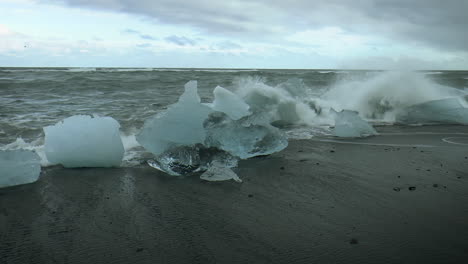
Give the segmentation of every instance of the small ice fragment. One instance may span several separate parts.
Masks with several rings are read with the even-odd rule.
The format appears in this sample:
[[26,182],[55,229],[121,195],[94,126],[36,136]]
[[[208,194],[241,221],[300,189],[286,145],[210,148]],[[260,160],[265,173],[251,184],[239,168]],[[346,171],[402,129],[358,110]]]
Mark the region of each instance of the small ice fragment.
[[367,122],[360,117],[359,118],[358,112],[354,111],[347,110],[343,110],[340,112],[335,112],[335,125],[334,129],[333,134],[338,137],[362,137],[374,135],[378,134],[376,130]]
[[210,163],[215,162],[226,167],[233,167],[237,166],[237,158],[224,151],[214,148],[207,148],[200,144],[193,146],[178,146],[167,150],[163,153],[156,156],[154,160],[149,160],[147,163],[152,167],[174,176],[179,176],[188,175],[195,172],[205,171],[209,167]]
[[468,108],[462,104],[461,98],[447,98],[449,99],[434,100],[415,105],[405,108],[402,112],[398,114],[396,118],[398,122],[410,124],[433,123],[458,124],[468,124]]
[[167,111],[158,116],[146,120],[141,131],[137,136],[137,141],[146,149],[155,155],[159,155],[173,147],[185,145],[193,145],[199,143],[203,143],[206,137],[206,133],[203,127],[203,123],[212,110],[207,106],[200,103],[200,98],[197,93],[197,81],[190,81],[185,86],[185,91],[180,97],[178,102],[170,106]]
[[41,170],[40,163],[40,157],[35,153],[31,151],[23,150],[9,150],[5,151],[0,151],[0,166],[1,170],[0,177],[0,188],[5,187],[35,182],[38,178],[40,174]]
[[212,107],[213,110],[225,113],[233,120],[237,120],[250,114],[249,109],[249,105],[244,102],[239,96],[224,88],[217,85],[213,92],[215,98]]
[[124,149],[119,130],[120,125],[116,120],[110,117],[93,117],[85,115],[75,115],[67,118],[53,126],[44,127],[45,137],[45,151],[48,161],[54,164],[61,164],[65,167],[69,168],[82,167],[108,167],[119,166],[122,160],[124,153]]
[[189,174],[195,172],[200,169],[201,163],[199,152],[198,148],[192,147],[180,146],[182,147],[175,147],[171,149],[167,150],[163,153],[157,156],[154,160],[150,160],[147,162],[150,166],[159,170],[167,173],[174,176],[180,176]]
[[204,172],[200,177],[200,179],[208,181],[222,181],[231,180],[231,179],[237,182],[242,182],[242,181],[230,168],[223,166],[224,165],[216,162],[213,162],[206,172]]

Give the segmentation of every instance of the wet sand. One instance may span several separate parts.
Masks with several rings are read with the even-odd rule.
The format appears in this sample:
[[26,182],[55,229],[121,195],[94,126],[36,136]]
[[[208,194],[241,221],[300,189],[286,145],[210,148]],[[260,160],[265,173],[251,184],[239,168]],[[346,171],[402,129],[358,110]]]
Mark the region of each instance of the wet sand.
[[242,161],[236,171],[244,182],[205,182],[195,177],[179,178],[168,176],[149,167],[105,169],[66,169],[55,167],[43,170],[40,180],[33,184],[0,189],[0,263],[288,263],[465,263],[468,258],[468,126],[435,126],[431,127],[378,127],[381,136],[366,139],[340,140],[325,138],[292,141],[287,149],[274,155]]

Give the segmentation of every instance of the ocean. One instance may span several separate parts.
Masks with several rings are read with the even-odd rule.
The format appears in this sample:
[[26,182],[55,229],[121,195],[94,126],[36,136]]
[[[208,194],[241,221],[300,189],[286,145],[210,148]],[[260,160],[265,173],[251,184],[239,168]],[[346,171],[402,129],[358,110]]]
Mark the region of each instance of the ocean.
[[183,92],[184,84],[191,80],[198,80],[198,91],[202,101],[208,103],[213,100],[213,89],[219,85],[244,97],[257,93],[265,95],[276,103],[258,101],[256,105],[260,108],[278,107],[283,101],[293,105],[297,112],[294,117],[285,117],[277,126],[284,130],[291,139],[301,139],[319,136],[330,136],[334,120],[327,112],[332,108],[336,110],[347,109],[359,111],[360,115],[375,125],[393,125],[395,121],[395,113],[408,106],[422,102],[467,94],[468,80],[468,71],[389,72],[357,70],[278,70],[256,69],[169,69],[147,68],[0,68],[0,150],[26,148],[39,152],[43,151],[44,137],[43,127],[53,125],[65,118],[75,115],[87,115],[110,116],[120,122],[122,138],[126,151],[123,165],[141,164],[144,154],[135,138],[147,118],[166,110],[168,106],[176,102]]
[[[0,258],[3,263],[343,263],[464,263],[468,257],[466,238],[468,234],[468,129],[465,109],[449,98],[455,98],[466,107],[468,71],[439,71],[421,72],[387,71],[221,69],[132,69],[110,68],[0,68],[0,150],[26,149],[35,151],[41,158],[41,168],[34,159],[39,178],[32,183],[0,188]],[[246,100],[257,119],[253,121],[271,120],[274,127],[266,125],[274,138],[288,138],[287,147],[273,153],[240,160],[232,170],[237,181],[208,181],[198,172],[182,177],[174,177],[152,167],[147,160],[155,158],[136,141],[147,119],[155,115],[161,116],[184,93],[184,85],[191,80],[198,80],[198,92],[203,103],[212,103],[214,87],[222,86]],[[124,160],[119,168],[70,168],[50,165],[44,154],[44,128],[74,115],[94,115],[112,117],[120,123],[120,135],[125,149]],[[356,111],[378,131],[379,135],[363,138],[341,138],[333,136],[335,122],[333,110],[338,111],[345,109]],[[240,140],[256,138],[249,133],[237,134],[225,129],[218,132]],[[15,171],[28,170],[28,159],[14,161]],[[0,164],[0,178],[9,169],[9,156]],[[462,124],[430,123],[447,117],[449,122],[460,120]],[[252,131],[238,126],[231,126],[236,131]],[[401,119],[411,110],[413,119]],[[183,161],[185,148],[176,156]],[[82,138],[70,145],[81,146]]]

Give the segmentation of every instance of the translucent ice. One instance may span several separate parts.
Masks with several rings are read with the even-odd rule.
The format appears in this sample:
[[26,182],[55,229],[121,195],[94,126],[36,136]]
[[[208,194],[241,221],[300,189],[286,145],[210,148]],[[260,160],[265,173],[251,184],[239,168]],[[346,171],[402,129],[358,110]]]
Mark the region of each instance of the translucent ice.
[[6,151],[0,151],[0,166],[1,170],[0,177],[0,188],[5,187],[35,182],[38,178],[40,174],[41,169],[40,164],[40,157],[35,153],[31,151],[23,150],[10,150]]
[[204,172],[199,178],[208,181],[222,181],[231,180],[231,179],[237,182],[242,182],[242,181],[230,168],[223,166],[223,165],[216,162],[213,162],[206,172]]
[[237,120],[241,118],[250,114],[249,109],[249,105],[244,102],[239,96],[217,85],[213,92],[215,98],[212,106],[213,110],[225,113],[233,120]]
[[252,157],[262,155],[266,155],[283,150],[288,144],[287,137],[282,131],[277,128],[267,124],[262,124],[246,123],[241,120],[237,121],[233,121],[212,115],[209,121],[205,123],[208,134],[206,145],[210,147],[214,147],[228,152],[242,159],[246,159]]
[[206,133],[203,127],[203,123],[212,110],[207,106],[200,103],[200,98],[197,93],[197,81],[190,81],[185,86],[185,91],[180,98],[178,102],[170,106],[167,111],[146,121],[141,131],[137,136],[137,141],[146,149],[156,155],[160,155],[167,150],[177,146],[192,145],[199,143],[203,143],[206,137]]
[[196,172],[201,172],[207,170],[211,163],[215,161],[219,164],[225,167],[233,167],[237,166],[237,159],[228,153],[215,148],[207,148],[200,144],[193,146],[178,146],[170,149],[161,154],[156,156],[154,160],[149,160],[148,164],[152,167],[174,176],[178,176],[187,175]]
[[45,152],[48,160],[54,164],[61,164],[65,167],[71,168],[76,167],[106,167],[119,166],[122,160],[124,154],[124,150],[119,131],[120,124],[114,119],[110,117],[93,117],[85,115],[76,115],[65,119],[53,126],[44,127],[45,137]]
[[397,115],[397,122],[414,124],[415,123],[437,123],[460,124],[468,124],[468,108],[462,102],[463,98],[450,98],[446,99],[436,100],[426,102],[408,107]]
[[340,137],[361,137],[373,135],[377,135],[377,131],[367,122],[360,117],[359,118],[358,112],[347,110],[343,110],[340,112],[335,112],[335,126],[333,132],[335,136]]
[[243,159],[261,155],[267,155],[284,149],[288,145],[285,133],[269,124],[270,119],[267,112],[265,117],[261,112],[254,114],[249,113],[249,106],[237,95],[221,87],[216,87],[214,91],[215,99],[212,104],[202,104],[197,93],[197,81],[190,81],[185,86],[185,91],[177,103],[169,107],[167,111],[146,121],[141,132],[137,137],[138,142],[145,148],[155,155],[155,159],[148,161],[148,165],[172,175],[183,175],[210,170],[213,164],[218,164],[211,171],[223,171],[232,176],[226,168],[237,166],[237,159]]

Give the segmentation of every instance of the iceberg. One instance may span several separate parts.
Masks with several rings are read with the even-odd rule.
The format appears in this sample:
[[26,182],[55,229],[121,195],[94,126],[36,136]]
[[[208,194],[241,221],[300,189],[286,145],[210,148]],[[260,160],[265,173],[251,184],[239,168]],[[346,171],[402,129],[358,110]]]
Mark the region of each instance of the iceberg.
[[208,115],[212,112],[211,108],[201,103],[197,91],[197,81],[190,81],[185,86],[185,91],[180,97],[178,102],[170,106],[167,111],[146,121],[141,131],[136,137],[138,142],[146,149],[155,155],[159,155],[174,147],[181,146],[186,146],[198,144],[203,144],[206,137],[206,132],[203,126],[203,122],[207,119]]
[[356,111],[346,110],[342,110],[341,112],[337,112],[332,109],[335,114],[335,126],[333,132],[334,135],[338,137],[362,137],[374,135],[378,134],[376,130],[367,122],[360,117]]
[[232,120],[237,120],[243,117],[250,115],[249,109],[249,105],[242,100],[239,96],[235,94],[230,91],[219,86],[217,86],[213,92],[215,98],[212,105],[212,109],[216,111],[222,112],[229,116]]
[[119,166],[124,155],[124,149],[119,130],[120,126],[116,120],[110,117],[93,117],[85,115],[75,115],[67,118],[53,126],[44,127],[45,137],[45,151],[48,161],[54,164],[62,164],[65,168],[88,167],[110,167]]
[[449,99],[434,100],[410,106],[404,109],[397,115],[396,120],[397,122],[410,124],[433,123],[456,124],[468,124],[468,108],[462,103],[461,98],[447,98]]
[[31,151],[23,150],[9,150],[5,151],[0,151],[0,167],[2,171],[0,174],[0,188],[5,187],[24,184],[35,182],[39,178],[41,170],[40,161],[40,157],[35,153]]

